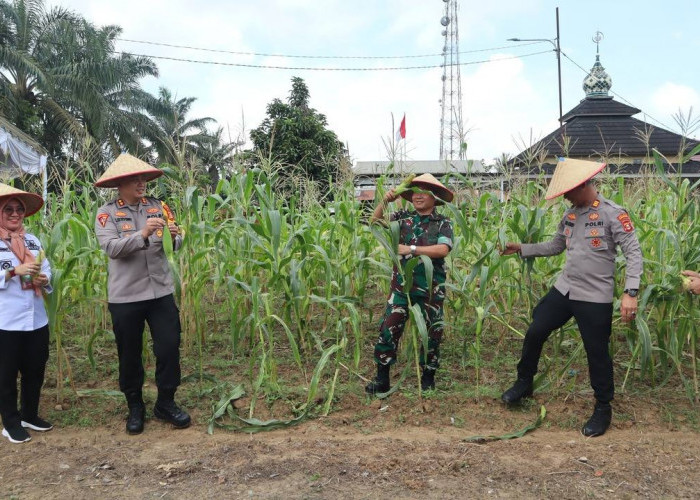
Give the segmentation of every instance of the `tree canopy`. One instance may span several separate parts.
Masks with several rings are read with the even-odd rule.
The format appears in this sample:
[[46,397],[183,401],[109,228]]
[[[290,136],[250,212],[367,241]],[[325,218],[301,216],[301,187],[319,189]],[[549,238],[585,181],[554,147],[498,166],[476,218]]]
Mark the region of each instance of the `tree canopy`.
[[[267,107],[267,116],[260,125],[249,133],[254,147],[263,157],[270,157],[286,166],[295,166],[309,178],[319,182],[323,187],[337,179],[343,160],[347,158],[346,148],[333,131],[327,128],[327,121],[325,116],[309,106],[310,92],[303,78],[295,77],[292,80],[292,88],[286,103],[276,98]],[[255,162],[255,156],[251,156]]]

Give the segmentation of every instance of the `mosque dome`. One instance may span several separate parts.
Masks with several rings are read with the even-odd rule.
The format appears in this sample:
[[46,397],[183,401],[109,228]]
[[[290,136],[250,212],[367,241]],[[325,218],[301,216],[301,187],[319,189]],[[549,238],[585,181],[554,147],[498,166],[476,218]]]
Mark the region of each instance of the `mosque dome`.
[[583,89],[585,92],[587,98],[595,98],[608,97],[608,93],[612,85],[612,80],[600,62],[599,58],[599,54],[596,54],[596,60],[589,74],[583,79]]

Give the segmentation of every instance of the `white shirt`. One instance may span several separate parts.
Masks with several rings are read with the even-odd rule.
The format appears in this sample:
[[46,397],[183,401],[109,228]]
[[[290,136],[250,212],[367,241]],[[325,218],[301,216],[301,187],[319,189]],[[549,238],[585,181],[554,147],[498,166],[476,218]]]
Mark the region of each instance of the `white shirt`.
[[[19,331],[34,331],[48,324],[48,318],[45,307],[43,296],[37,296],[33,290],[22,290],[19,276],[15,276],[6,281],[7,269],[22,264],[12,251],[7,241],[0,239],[0,330]],[[41,249],[41,245],[38,239],[33,235],[25,233],[25,243],[32,254],[36,257]],[[41,272],[51,279],[51,270],[48,259],[44,259],[41,268]],[[49,294],[52,290],[49,284],[45,289]]]

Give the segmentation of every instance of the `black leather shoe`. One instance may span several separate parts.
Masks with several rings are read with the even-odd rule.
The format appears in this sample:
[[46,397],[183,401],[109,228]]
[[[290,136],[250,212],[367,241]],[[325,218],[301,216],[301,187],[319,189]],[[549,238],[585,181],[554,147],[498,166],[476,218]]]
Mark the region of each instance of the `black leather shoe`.
[[583,427],[581,431],[584,436],[593,437],[603,435],[609,427],[612,419],[612,409],[610,403],[606,403],[596,402],[593,414]]
[[422,373],[421,380],[421,391],[435,390],[435,379],[434,381],[435,374],[435,370],[429,369],[424,369]]
[[145,411],[145,407],[142,403],[141,405],[136,404],[134,405],[130,405],[129,410],[129,414],[127,418],[126,425],[126,433],[133,435],[142,433],[144,429]]
[[533,383],[532,379],[518,378],[511,388],[507,390],[502,394],[501,399],[505,404],[514,404],[520,402],[522,398],[532,396],[533,392]]
[[190,414],[179,408],[173,400],[167,400],[165,401],[156,401],[154,408],[154,416],[159,419],[170,423],[176,428],[181,429],[189,427],[191,422]]
[[390,391],[390,365],[377,364],[377,374],[374,380],[373,380],[368,384],[366,385],[365,390],[368,394],[373,395],[378,393],[382,393]]

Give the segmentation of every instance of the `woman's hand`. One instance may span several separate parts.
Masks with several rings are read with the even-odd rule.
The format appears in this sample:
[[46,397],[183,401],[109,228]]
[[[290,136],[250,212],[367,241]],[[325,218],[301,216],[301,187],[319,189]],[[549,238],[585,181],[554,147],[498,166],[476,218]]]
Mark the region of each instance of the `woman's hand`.
[[21,276],[30,275],[35,276],[40,272],[41,268],[40,264],[37,262],[30,263],[24,263],[19,265],[15,267],[15,274]]
[[41,273],[34,277],[32,281],[33,285],[41,287],[45,287],[49,284],[49,280],[46,274]]

